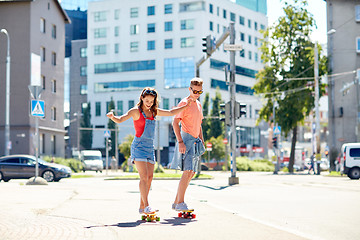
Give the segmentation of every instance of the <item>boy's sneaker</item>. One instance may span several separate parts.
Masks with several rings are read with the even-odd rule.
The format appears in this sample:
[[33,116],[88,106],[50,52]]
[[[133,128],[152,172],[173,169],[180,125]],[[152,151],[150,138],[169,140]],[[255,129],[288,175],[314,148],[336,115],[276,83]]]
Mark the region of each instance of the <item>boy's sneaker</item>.
[[185,211],[190,210],[185,202],[181,202],[183,203],[180,203],[175,206],[175,210],[178,211]]
[[172,208],[174,211],[177,204],[173,203],[172,206]]
[[143,214],[144,213],[144,209],[139,208],[139,214]]

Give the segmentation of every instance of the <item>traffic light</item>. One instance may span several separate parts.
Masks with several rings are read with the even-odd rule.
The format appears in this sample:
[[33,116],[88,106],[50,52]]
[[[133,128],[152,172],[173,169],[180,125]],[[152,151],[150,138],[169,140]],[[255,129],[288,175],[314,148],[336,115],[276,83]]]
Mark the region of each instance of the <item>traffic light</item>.
[[231,103],[229,100],[229,102],[222,104],[220,104],[220,112],[219,112],[221,116],[220,117],[220,121],[226,122],[224,123],[228,126],[232,125],[231,124]]
[[236,118],[237,119],[241,118],[244,115],[246,115],[246,106],[248,106],[244,103],[242,103],[236,102],[235,114]]
[[274,148],[277,148],[278,146],[277,141],[277,137],[273,137],[272,140],[272,144]]
[[202,38],[203,44],[202,42],[203,49],[202,47],[202,51],[208,55],[211,55],[212,45],[213,45],[212,42],[211,35],[207,35],[207,36]]
[[107,143],[108,151],[111,151],[112,147],[111,146],[112,140],[109,138],[107,138],[106,145]]

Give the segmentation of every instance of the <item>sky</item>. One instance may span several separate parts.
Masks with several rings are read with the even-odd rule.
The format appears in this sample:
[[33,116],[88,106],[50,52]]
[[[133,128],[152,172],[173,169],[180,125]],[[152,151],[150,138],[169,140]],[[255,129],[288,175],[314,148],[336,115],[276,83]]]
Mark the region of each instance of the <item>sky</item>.
[[[314,19],[318,29],[314,29],[313,33],[311,37],[313,41],[317,41],[322,45],[327,43],[327,30],[326,7],[326,1],[322,0],[308,0],[308,11],[313,14]],[[267,0],[267,4],[268,22],[269,26],[273,24],[279,17],[285,15],[282,9],[284,0]],[[291,3],[293,1],[289,0],[287,1]]]

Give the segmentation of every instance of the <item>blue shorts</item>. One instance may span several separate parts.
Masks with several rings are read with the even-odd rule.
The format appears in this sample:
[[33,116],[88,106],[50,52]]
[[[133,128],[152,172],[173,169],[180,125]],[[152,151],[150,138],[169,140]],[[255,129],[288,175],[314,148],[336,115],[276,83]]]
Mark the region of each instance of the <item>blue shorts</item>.
[[131,161],[133,165],[135,162],[135,161],[140,162],[145,162],[153,164],[155,164],[155,161],[152,159],[148,158],[144,159],[146,158],[132,158]]

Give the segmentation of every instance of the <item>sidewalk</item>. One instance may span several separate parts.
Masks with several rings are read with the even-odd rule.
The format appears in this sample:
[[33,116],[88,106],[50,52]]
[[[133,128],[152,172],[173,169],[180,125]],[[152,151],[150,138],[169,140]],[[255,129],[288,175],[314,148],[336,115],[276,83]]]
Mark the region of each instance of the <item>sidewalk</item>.
[[[146,222],[140,220],[140,216],[137,212],[139,203],[138,181],[125,180],[117,181],[105,181],[105,178],[110,176],[110,170],[107,177],[104,172],[95,176],[104,175],[94,178],[64,179],[57,183],[51,183],[47,186],[31,186],[23,185],[27,180],[13,180],[7,183],[0,182],[0,240],[57,239],[92,239],[142,239],[146,238],[163,239],[182,239],[186,238],[203,239],[285,239],[304,239],[299,236],[246,219],[232,213],[213,207],[206,202],[198,201],[191,201],[191,207],[195,207],[196,219],[183,219],[177,217],[177,212],[171,209],[171,204],[174,197],[178,181],[171,180],[153,181],[152,189],[149,196],[150,201],[159,210],[160,222]],[[111,176],[124,174],[119,171]]]

